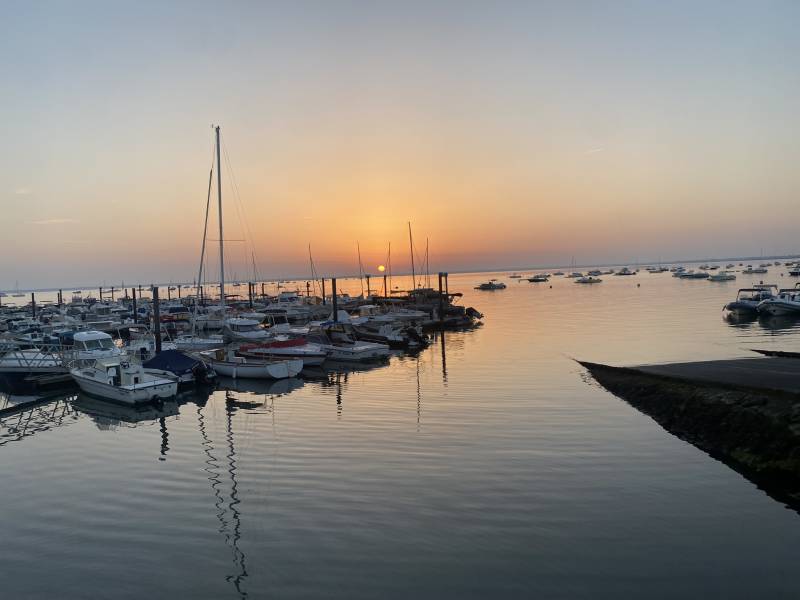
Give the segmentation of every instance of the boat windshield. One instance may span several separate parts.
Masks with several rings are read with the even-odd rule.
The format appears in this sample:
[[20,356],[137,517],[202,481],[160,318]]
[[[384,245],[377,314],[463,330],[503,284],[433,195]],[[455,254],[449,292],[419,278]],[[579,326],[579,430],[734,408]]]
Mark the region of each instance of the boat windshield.
[[102,338],[104,339],[87,340],[84,342],[85,350],[97,350],[101,349],[108,350],[115,348],[113,342],[110,338]]

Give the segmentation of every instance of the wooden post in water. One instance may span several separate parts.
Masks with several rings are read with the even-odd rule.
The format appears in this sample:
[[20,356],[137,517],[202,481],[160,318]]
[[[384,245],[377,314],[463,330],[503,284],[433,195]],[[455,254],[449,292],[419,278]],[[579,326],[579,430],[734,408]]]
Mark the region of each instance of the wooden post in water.
[[35,293],[32,292],[31,295],[32,316],[33,319],[37,318],[36,317],[36,310]]
[[168,301],[171,301],[171,285],[168,285],[167,289],[168,293]]
[[445,272],[442,274],[444,275],[445,285],[445,293],[449,300],[449,273]]
[[132,296],[132,304],[133,318],[134,324],[138,324],[137,301],[136,288],[131,288]]
[[321,279],[322,299],[322,304],[326,306],[326,302],[325,283],[325,279],[323,278]]
[[103,298],[103,289],[101,286],[99,289],[99,301],[102,302]]
[[58,295],[58,305],[59,309],[62,307],[63,303],[63,291],[60,289],[59,288]]
[[253,302],[254,288],[255,284],[253,282],[249,282],[248,284],[249,304],[249,308],[252,309],[253,307]]
[[111,292],[111,297],[112,303],[114,300],[115,289],[112,285]]
[[307,297],[310,297],[310,283],[308,280],[306,283],[307,293]]
[[178,298],[181,299],[181,290],[182,286],[180,285],[178,285],[177,288],[178,294]]
[[383,278],[383,283],[384,297],[388,297],[389,295],[387,287],[387,277],[386,273],[384,273]]
[[439,315],[439,320],[440,326],[444,319],[444,312],[443,307],[444,307],[443,284],[443,272],[439,272],[438,275],[439,301],[439,305],[438,309]]
[[159,291],[158,287],[153,287],[152,290],[153,312],[155,341],[155,353],[160,355],[162,347],[161,333],[160,320]]
[[367,297],[371,296],[370,295],[370,275],[368,274],[364,274],[366,280],[367,286]]
[[338,323],[338,310],[337,289],[336,278],[331,278],[332,290],[333,319],[334,323]]

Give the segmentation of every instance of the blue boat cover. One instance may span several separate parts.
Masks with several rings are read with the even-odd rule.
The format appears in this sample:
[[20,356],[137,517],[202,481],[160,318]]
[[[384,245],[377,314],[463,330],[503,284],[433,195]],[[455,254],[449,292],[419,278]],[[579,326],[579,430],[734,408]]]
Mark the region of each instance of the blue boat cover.
[[194,367],[201,362],[188,356],[177,350],[165,350],[149,360],[143,363],[144,367],[172,372],[177,375],[181,375],[191,372]]

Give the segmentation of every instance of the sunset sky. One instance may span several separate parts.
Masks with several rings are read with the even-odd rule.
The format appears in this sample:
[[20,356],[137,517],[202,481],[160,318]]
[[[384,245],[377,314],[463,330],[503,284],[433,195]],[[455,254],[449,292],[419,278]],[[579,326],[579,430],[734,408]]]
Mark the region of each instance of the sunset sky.
[[[112,282],[191,281],[197,268],[212,147],[212,123],[220,124],[249,231],[243,231],[229,172],[223,170],[227,234],[234,241],[251,235],[260,274],[267,277],[307,275],[309,242],[319,271],[331,276],[357,272],[356,242],[367,270],[375,273],[391,241],[395,271],[408,269],[407,221],[412,221],[419,254],[430,238],[432,269],[458,270],[576,263],[626,263],[719,256],[800,253],[797,229],[800,152],[797,112],[800,102],[799,2],[300,2],[286,3],[78,2],[7,3],[0,28],[3,121],[0,289]],[[230,241],[230,268],[241,280],[248,277],[249,244]]]

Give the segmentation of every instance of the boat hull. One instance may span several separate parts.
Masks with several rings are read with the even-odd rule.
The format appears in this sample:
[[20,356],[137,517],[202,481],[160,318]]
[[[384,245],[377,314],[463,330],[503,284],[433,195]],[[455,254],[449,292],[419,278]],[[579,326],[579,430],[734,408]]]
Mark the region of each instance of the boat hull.
[[134,406],[146,404],[159,400],[167,399],[176,396],[178,389],[178,381],[159,380],[131,386],[121,387],[100,382],[82,375],[79,369],[72,369],[71,374],[73,379],[83,392],[98,398],[130,406]]

